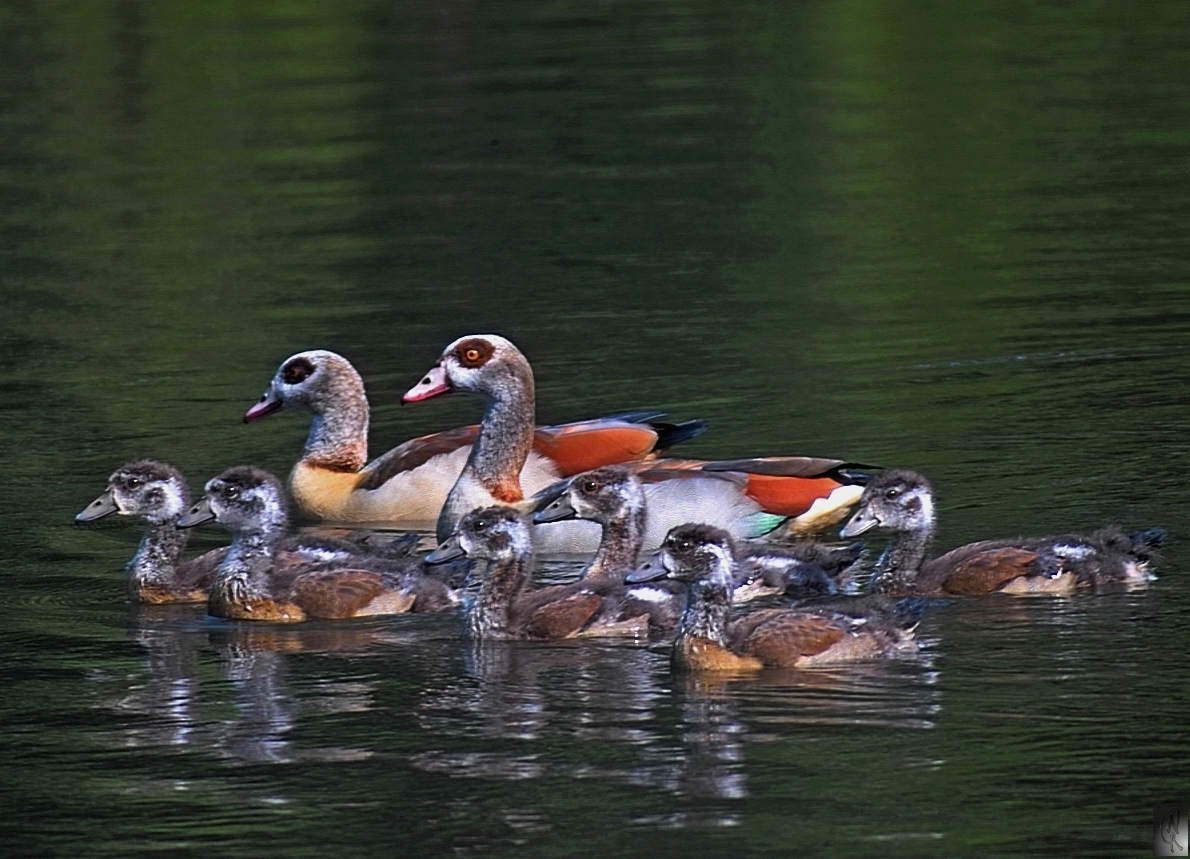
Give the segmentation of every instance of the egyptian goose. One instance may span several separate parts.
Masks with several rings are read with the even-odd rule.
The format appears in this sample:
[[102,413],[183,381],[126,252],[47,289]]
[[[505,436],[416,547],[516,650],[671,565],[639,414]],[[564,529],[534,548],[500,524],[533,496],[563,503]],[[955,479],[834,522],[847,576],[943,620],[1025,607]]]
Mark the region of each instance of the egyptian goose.
[[[694,460],[646,460],[641,477],[650,487],[651,522],[645,545],[656,545],[671,525],[686,521],[710,521],[726,527],[738,536],[757,536],[793,516],[792,532],[824,527],[843,518],[862,492],[843,461],[798,457],[776,457],[711,463]],[[448,535],[464,512],[494,503],[513,504],[544,487],[517,479],[531,446],[535,403],[533,372],[524,355],[507,339],[493,335],[468,335],[450,344],[424,378],[404,396],[403,402],[416,402],[459,390],[479,396],[487,404],[480,435],[438,519],[439,540]],[[599,542],[596,530],[573,524],[538,530],[534,538],[539,552],[593,552]],[[591,439],[588,449],[591,466],[643,460],[644,456],[623,456],[609,437]],[[686,477],[706,478],[705,471],[718,473],[722,481],[701,479],[686,486],[671,482]]]
[[813,610],[780,608],[758,610],[733,622],[727,621],[731,606],[732,572],[735,553],[732,538],[726,531],[706,525],[686,524],[671,530],[648,568],[627,575],[629,584],[668,578],[685,583],[688,596],[671,657],[674,669],[702,671],[750,671],[766,667],[803,668],[911,653],[916,650],[912,634],[925,603],[919,599],[848,612],[825,608]]
[[[289,488],[298,512],[307,519],[340,522],[388,522],[420,525],[437,521],[448,493],[459,477],[481,428],[470,426],[410,439],[368,464],[369,407],[362,379],[348,360],[331,351],[313,350],[296,354],[282,363],[265,393],[243,416],[246,424],[286,408],[307,410],[314,415],[303,454],[289,476]],[[563,476],[582,471],[606,462],[640,458],[697,432],[702,426],[650,424],[655,415],[637,414],[534,429],[530,415],[531,454],[525,462],[521,481],[535,491]]]
[[1114,527],[1083,535],[981,541],[965,545],[936,558],[926,560],[935,529],[936,516],[932,487],[922,475],[907,470],[890,470],[877,475],[865,490],[858,510],[841,532],[847,538],[876,529],[890,532],[890,542],[874,567],[872,590],[887,594],[932,594],[977,595],[991,593],[1065,593],[1080,587],[1096,587],[1115,582],[1138,583],[1153,579],[1148,569],[1165,535],[1159,528],[1128,536]]
[[444,609],[458,602],[443,582],[423,576],[418,560],[365,557],[316,563],[291,563],[279,556],[279,546],[290,525],[284,491],[278,479],[259,469],[243,466],[231,468],[206,484],[204,497],[177,521],[178,527],[189,528],[214,520],[231,531],[234,539],[211,585],[208,606],[210,615],[238,620],[296,622],[317,618],[337,619]]
[[480,578],[479,592],[465,607],[468,634],[477,639],[553,639],[614,635],[646,635],[649,623],[647,614],[627,615],[620,600],[585,581],[533,589],[529,587],[534,555],[531,528],[521,513],[513,507],[497,505],[472,511],[462,517],[453,535],[427,556],[426,563],[442,563],[465,555],[473,560],[472,578]]

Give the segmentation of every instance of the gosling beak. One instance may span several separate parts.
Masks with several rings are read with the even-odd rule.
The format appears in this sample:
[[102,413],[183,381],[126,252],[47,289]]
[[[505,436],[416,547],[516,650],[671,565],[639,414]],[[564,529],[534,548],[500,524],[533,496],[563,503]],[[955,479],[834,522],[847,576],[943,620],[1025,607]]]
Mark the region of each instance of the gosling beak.
[[179,528],[188,528],[193,527],[216,520],[216,514],[211,508],[209,499],[204,498],[191,507],[176,523]]
[[422,380],[402,396],[402,403],[412,403],[422,401],[443,394],[449,393],[454,389],[446,375],[445,368],[440,365],[436,365],[430,369]]
[[577,512],[571,504],[568,493],[564,493],[553,501],[534,511],[532,519],[535,524],[547,523],[577,518]]
[[281,397],[271,388],[262,395],[259,401],[248,410],[242,418],[245,424],[279,411],[284,407]]
[[860,508],[840,532],[840,537],[847,538],[858,536],[880,525],[880,520],[865,508]]
[[110,515],[120,512],[114,497],[113,489],[109,488],[75,516],[75,523],[86,523],[100,520]]
[[440,564],[467,555],[457,536],[451,536],[434,550],[427,554],[424,560],[429,564]]
[[670,574],[662,562],[661,551],[655,553],[638,568],[628,573],[625,578],[625,584],[637,584],[655,581],[665,578]]

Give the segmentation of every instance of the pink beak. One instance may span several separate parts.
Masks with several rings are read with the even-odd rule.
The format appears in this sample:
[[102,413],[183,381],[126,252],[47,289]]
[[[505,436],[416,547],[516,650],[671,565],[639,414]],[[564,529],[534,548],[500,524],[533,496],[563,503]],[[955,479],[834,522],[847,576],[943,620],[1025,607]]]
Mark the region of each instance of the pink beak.
[[274,395],[271,388],[261,399],[258,403],[254,404],[245,414],[243,418],[244,423],[247,423],[278,411],[284,407],[281,398]]
[[423,379],[402,396],[402,403],[410,403],[422,401],[443,394],[450,393],[453,389],[451,384],[446,375],[446,371],[440,364],[429,370]]

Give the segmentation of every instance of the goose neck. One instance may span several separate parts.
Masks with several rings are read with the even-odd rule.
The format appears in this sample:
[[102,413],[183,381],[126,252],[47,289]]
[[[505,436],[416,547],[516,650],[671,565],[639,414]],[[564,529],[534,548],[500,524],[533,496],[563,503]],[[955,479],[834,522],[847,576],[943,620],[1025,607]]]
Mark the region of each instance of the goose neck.
[[367,462],[367,443],[369,424],[369,407],[365,394],[362,390],[347,392],[336,400],[334,408],[315,410],[302,458],[307,464],[336,471],[359,472]]

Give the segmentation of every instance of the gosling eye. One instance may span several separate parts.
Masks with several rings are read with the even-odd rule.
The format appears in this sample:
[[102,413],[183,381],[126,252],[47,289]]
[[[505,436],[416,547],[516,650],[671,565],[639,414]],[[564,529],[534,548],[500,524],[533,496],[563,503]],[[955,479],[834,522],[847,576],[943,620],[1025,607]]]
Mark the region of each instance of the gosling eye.
[[144,481],[138,478],[130,477],[125,482],[125,488],[133,490],[140,488],[143,485]]
[[678,541],[676,547],[678,551],[683,552],[688,552],[692,547],[692,541],[686,539]]
[[236,486],[228,486],[224,488],[223,493],[226,498],[234,500],[240,497],[240,489]]
[[892,500],[896,499],[900,494],[900,490],[894,487],[886,490],[884,494],[887,499]]
[[489,523],[486,519],[477,519],[473,524],[473,529],[477,532],[481,532],[485,531],[488,527]]
[[597,483],[592,480],[587,480],[582,483],[580,487],[581,491],[585,494],[592,495],[597,491],[598,487]]

